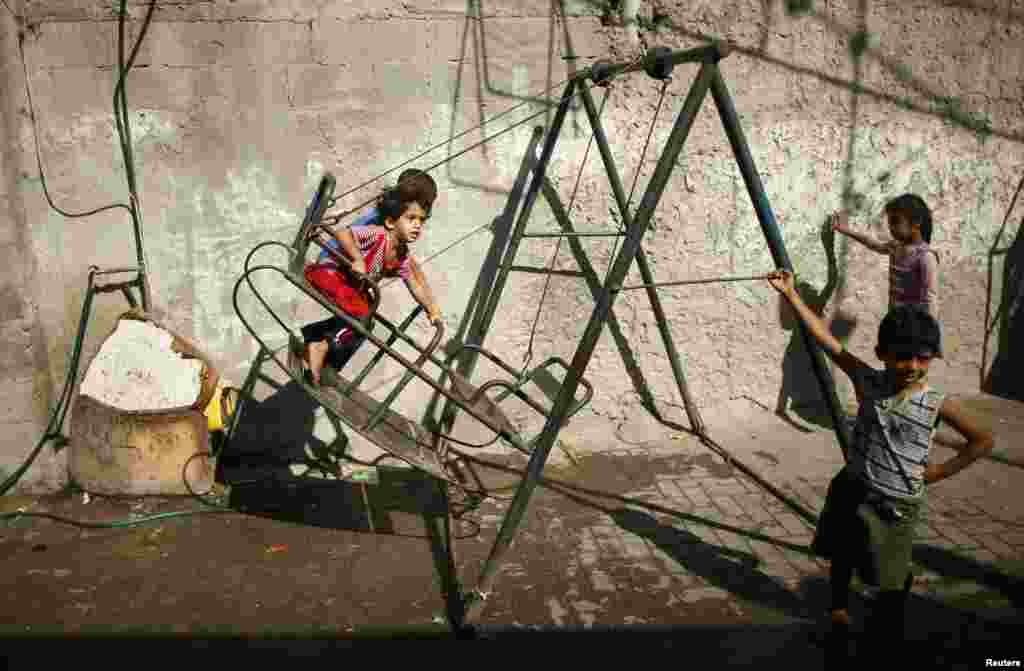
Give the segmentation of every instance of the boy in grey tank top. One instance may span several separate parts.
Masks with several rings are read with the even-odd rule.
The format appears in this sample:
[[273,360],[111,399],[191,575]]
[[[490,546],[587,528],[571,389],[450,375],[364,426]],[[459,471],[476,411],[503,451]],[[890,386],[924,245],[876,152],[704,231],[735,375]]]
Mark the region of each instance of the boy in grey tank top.
[[[939,325],[933,317],[917,306],[899,306],[889,311],[880,325],[875,353],[885,366],[879,371],[844,349],[818,316],[804,303],[795,289],[791,272],[782,270],[770,274],[769,282],[785,298],[826,353],[850,377],[860,406],[846,465],[832,480],[812,548],[831,561],[830,577],[832,600],[829,610],[835,642],[845,648],[844,636],[849,631],[848,592],[854,569],[866,584],[879,586],[879,594],[868,628],[874,652],[882,653],[903,639],[904,607],[912,582],[910,567],[912,543],[926,485],[949,478],[992,450],[993,435],[966,418],[958,403],[928,385],[926,377],[931,360],[942,355]],[[959,431],[967,442],[957,448],[959,454],[943,463],[929,462],[932,437],[940,419]]]

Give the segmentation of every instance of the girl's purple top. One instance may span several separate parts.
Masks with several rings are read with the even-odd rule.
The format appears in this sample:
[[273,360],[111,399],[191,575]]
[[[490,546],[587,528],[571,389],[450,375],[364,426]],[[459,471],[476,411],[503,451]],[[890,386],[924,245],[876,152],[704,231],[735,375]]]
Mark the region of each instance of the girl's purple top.
[[936,291],[936,262],[934,254],[927,243],[922,242],[909,247],[906,254],[899,254],[896,250],[890,251],[890,308],[905,304],[920,305],[930,312],[935,307]]

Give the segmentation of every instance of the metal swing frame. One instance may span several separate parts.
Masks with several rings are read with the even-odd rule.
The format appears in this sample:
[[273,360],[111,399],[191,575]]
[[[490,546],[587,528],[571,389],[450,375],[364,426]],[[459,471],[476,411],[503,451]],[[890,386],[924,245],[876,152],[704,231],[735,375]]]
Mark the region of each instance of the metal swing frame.
[[[526,225],[537,197],[542,193],[550,202],[566,238],[588,235],[574,232],[565,208],[561,206],[545,174],[572,99],[580,94],[624,226],[623,243],[599,287],[592,269],[556,273],[587,278],[596,303],[542,431],[535,443],[523,478],[509,506],[474,589],[469,592],[461,625],[472,625],[480,615],[499,575],[499,570],[562,426],[575,406],[577,390],[614,303],[632,264],[635,260],[647,293],[685,410],[697,435],[705,435],[704,425],[688,391],[685,377],[651,271],[641,244],[703,101],[710,92],[776,267],[793,269],[729,92],[718,65],[731,51],[724,42],[688,50],[650,49],[641,61],[612,64],[600,61],[568,81],[547,134],[515,226],[498,230],[478,282],[478,299],[456,370],[465,377],[471,376],[511,271],[548,273],[552,271],[513,265],[522,240],[532,237],[555,237],[560,234],[526,232]],[[688,63],[700,64],[699,69],[634,214],[629,211],[625,191],[587,81],[600,85],[609,83],[613,78],[641,70],[656,79],[667,79],[676,65]],[[824,355],[804,325],[799,325],[819,386],[826,400],[841,447],[845,455],[849,442],[841,408]],[[457,410],[449,405],[442,413],[441,430],[451,427]]]
[[[718,63],[731,51],[726,43],[715,43],[690,50],[651,49],[641,60],[619,63],[598,62],[568,79],[538,157],[533,154],[539,135],[535,131],[504,212],[493,221],[493,239],[450,355],[443,362],[434,353],[439,337],[426,350],[403,333],[419,311],[419,307],[398,327],[376,314],[371,317],[392,331],[386,342],[373,335],[364,325],[342,314],[294,271],[302,256],[293,256],[290,273],[273,266],[248,266],[259,246],[247,257],[245,274],[235,286],[236,313],[238,288],[249,276],[255,270],[276,270],[379,348],[371,364],[346,389],[350,394],[372,366],[386,354],[408,369],[399,388],[415,377],[428,384],[445,402],[431,435],[434,455],[446,455],[448,435],[459,410],[465,411],[530,458],[473,589],[464,593],[456,627],[471,626],[480,615],[498,577],[500,568],[559,433],[569,418],[585,404],[592,391],[583,376],[606,322],[614,318],[612,308],[616,296],[627,288],[645,288],[683,404],[696,434],[705,436],[704,425],[688,391],[683,370],[653,278],[641,244],[702,103],[710,92],[776,267],[793,269]],[[574,354],[560,383],[546,372],[550,359],[506,387],[503,397],[513,394],[523,398],[519,388],[524,382],[541,378],[551,402],[541,433],[528,443],[455,392],[455,380],[469,381],[481,354],[508,371],[513,370],[484,349],[484,343],[511,271],[577,276],[586,279],[596,304]],[[642,70],[655,79],[667,80],[675,66],[692,63],[700,66],[634,214],[630,213],[622,182],[587,81],[601,87],[617,77]],[[571,103],[580,94],[624,227],[620,233],[574,233],[571,220],[545,175]],[[602,282],[582,255],[580,272],[515,266],[514,261],[524,238],[565,236],[571,240],[587,235],[616,236],[624,238]],[[805,326],[799,326],[844,455],[850,441],[827,362]],[[543,194],[549,202],[564,233],[530,233],[525,229],[538,197]],[[241,394],[243,398],[250,394],[262,364],[272,359],[287,373],[290,368],[246,325],[262,346]],[[322,218],[326,200],[319,192],[303,223],[303,230]],[[415,365],[390,348],[399,338],[422,353]],[[636,287],[622,286],[634,260],[644,282]],[[441,379],[437,383],[419,369],[427,361],[441,368]],[[454,567],[449,518],[445,527],[450,567]],[[454,380],[451,390],[443,386],[446,376]],[[237,411],[231,422],[233,431],[241,413]],[[293,248],[277,243],[296,254],[299,238]],[[315,399],[330,410],[332,402]]]

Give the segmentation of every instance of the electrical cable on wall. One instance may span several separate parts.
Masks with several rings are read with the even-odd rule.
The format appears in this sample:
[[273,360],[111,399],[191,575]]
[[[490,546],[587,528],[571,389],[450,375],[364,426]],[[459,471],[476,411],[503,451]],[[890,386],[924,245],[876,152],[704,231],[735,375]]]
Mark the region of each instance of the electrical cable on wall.
[[[147,264],[143,247],[136,174],[131,147],[131,127],[128,115],[125,80],[134,63],[156,7],[156,0],[151,0],[139,35],[126,62],[124,56],[124,33],[126,13],[126,0],[121,0],[118,22],[119,75],[114,94],[114,112],[129,190],[129,203],[116,203],[82,212],[71,212],[57,206],[49,191],[43,166],[37,121],[32,95],[24,45],[26,19],[12,10],[5,0],[4,5],[19,26],[18,45],[21,60],[37,165],[40,181],[47,204],[57,213],[67,218],[83,218],[116,208],[127,209],[132,219],[139,263],[137,283],[141,291],[143,309],[147,310],[151,304],[146,276]],[[55,451],[66,445],[68,440],[61,432],[72,399],[94,295],[100,290],[94,285],[96,276],[104,273],[93,265],[89,271],[86,294],[83,303],[68,369],[60,396],[47,424],[46,430],[23,464],[0,483],[0,496],[6,494],[24,474],[49,442],[55,442]],[[102,523],[85,523],[47,514],[22,511],[0,514],[0,520],[12,520],[22,517],[44,517],[80,526],[93,527],[124,527],[169,517],[212,512],[208,509],[166,513],[125,521]],[[198,496],[208,506],[218,508]],[[126,296],[132,301],[126,288]],[[231,510],[221,507],[224,512]]]

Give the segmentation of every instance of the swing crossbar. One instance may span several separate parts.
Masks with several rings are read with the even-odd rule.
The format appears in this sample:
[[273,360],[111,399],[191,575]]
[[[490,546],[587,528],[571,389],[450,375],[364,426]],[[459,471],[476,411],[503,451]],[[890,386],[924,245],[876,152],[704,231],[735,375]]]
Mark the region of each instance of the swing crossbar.
[[616,232],[542,232],[524,233],[521,238],[573,238],[596,237],[606,237],[623,238],[626,234],[623,230]]
[[510,271],[519,272],[530,274],[552,275],[570,277],[586,277],[586,274],[580,271],[564,270],[514,265],[510,267]]

